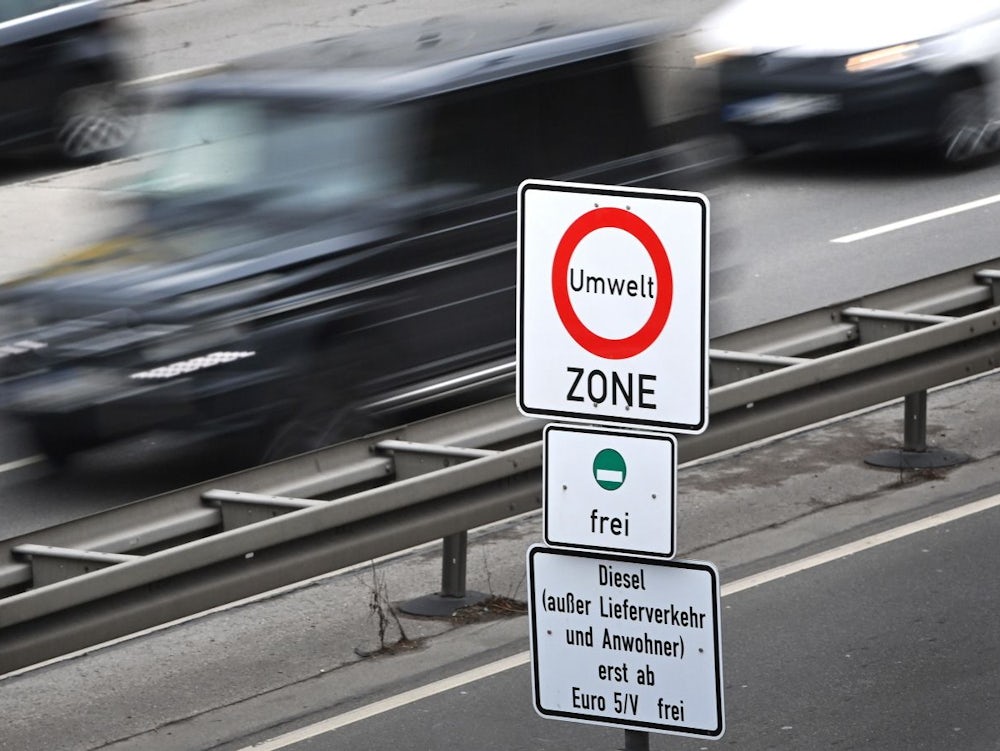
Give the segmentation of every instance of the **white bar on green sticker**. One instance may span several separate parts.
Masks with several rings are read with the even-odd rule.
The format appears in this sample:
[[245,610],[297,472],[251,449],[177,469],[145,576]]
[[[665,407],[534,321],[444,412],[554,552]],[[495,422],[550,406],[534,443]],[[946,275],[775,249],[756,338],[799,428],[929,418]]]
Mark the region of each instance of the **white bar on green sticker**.
[[603,469],[598,469],[596,473],[596,481],[613,482],[619,483],[623,482],[623,473],[617,470]]

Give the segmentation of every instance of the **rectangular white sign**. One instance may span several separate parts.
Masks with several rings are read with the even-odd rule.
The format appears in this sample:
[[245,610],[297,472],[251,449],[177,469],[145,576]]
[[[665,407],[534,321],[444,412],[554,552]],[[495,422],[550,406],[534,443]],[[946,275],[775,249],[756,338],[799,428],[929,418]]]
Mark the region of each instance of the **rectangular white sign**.
[[705,431],[708,421],[708,200],[699,193],[529,180],[520,185],[518,235],[517,404],[523,414],[592,423],[615,423],[691,434]]
[[672,557],[675,551],[676,529],[676,440],[672,435],[594,427],[550,424],[544,430],[543,474],[544,539],[550,545]]
[[542,717],[718,739],[724,732],[719,580],[715,566],[702,562],[647,559],[533,546],[528,552],[534,705]]

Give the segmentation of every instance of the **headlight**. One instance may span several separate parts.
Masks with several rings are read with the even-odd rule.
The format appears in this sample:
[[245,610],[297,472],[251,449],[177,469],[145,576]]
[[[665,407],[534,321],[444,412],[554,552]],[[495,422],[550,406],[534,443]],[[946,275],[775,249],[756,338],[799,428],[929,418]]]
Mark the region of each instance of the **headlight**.
[[890,46],[858,54],[848,58],[845,64],[846,71],[852,73],[860,73],[871,70],[882,70],[925,61],[943,54],[943,47],[948,43],[946,38],[935,38],[926,40],[909,42]]
[[848,72],[861,72],[876,68],[886,68],[898,66],[910,61],[920,47],[918,43],[908,43],[887,47],[853,56],[848,59],[845,66]]
[[736,47],[728,47],[697,54],[694,57],[694,63],[696,68],[708,68],[716,65],[731,57],[737,56],[745,53],[744,49]]

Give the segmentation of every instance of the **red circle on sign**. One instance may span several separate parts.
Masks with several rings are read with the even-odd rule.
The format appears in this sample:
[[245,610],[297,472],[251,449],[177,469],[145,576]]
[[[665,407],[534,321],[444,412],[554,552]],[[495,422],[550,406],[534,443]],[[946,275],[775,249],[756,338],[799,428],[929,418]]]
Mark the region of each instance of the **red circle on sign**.
[[[562,236],[556,250],[552,270],[552,288],[555,307],[565,329],[579,345],[596,356],[608,359],[625,359],[643,352],[656,340],[666,323],[672,307],[673,285],[671,266],[664,246],[652,228],[635,214],[619,208],[605,207],[591,210],[574,221]],[[591,233],[604,227],[623,230],[637,239],[649,255],[653,263],[657,284],[657,292],[653,308],[646,322],[632,335],[619,339],[606,338],[595,333],[584,324],[576,313],[570,299],[568,281],[570,260],[580,242]]]

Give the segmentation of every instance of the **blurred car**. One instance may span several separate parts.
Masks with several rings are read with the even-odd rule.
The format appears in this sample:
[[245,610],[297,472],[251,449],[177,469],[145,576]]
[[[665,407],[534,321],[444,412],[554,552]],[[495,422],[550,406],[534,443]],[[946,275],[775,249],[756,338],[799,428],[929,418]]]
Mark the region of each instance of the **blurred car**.
[[456,374],[485,373],[492,364],[513,362],[515,339],[516,187],[526,177],[548,177],[607,184],[691,188],[698,166],[658,139],[659,131],[649,119],[638,61],[641,52],[662,37],[658,24],[609,25],[478,19],[468,22],[446,19],[332,39],[232,63],[214,74],[175,83],[157,92],[151,134],[159,152],[155,164],[132,188],[140,218],[99,245],[0,289],[0,409],[29,425],[43,451],[57,462],[91,446],[157,429],[258,435],[265,458],[286,455],[355,435],[372,423],[367,404],[409,393],[446,393]]
[[100,0],[5,0],[0,5],[0,95],[4,101],[0,113],[0,152],[9,153],[40,149],[55,149],[64,157],[74,160],[96,159],[114,154],[126,144],[135,131],[134,106],[123,93],[121,85],[126,76],[126,55],[127,35],[119,21],[110,15]]
[[697,63],[715,68],[720,115],[726,126],[752,154],[795,145],[816,149],[837,150],[905,145],[929,149],[948,163],[969,163],[997,149],[1000,108],[1000,3],[996,0],[955,0],[945,3],[898,0],[732,0],[708,15],[692,30],[698,50]]

